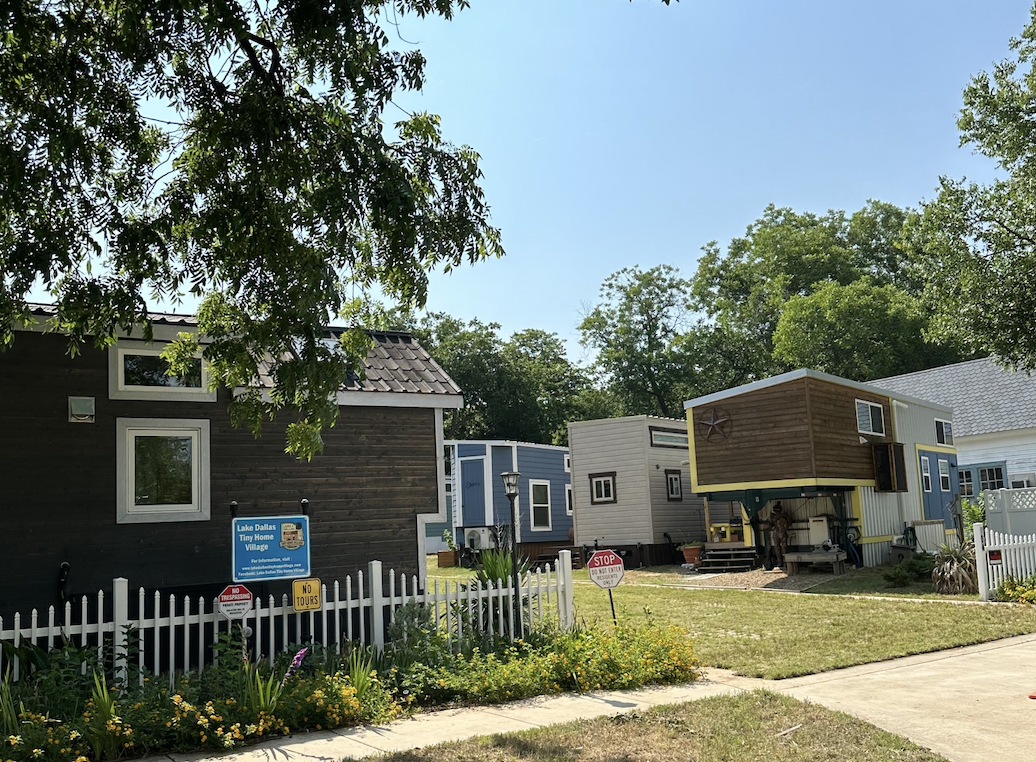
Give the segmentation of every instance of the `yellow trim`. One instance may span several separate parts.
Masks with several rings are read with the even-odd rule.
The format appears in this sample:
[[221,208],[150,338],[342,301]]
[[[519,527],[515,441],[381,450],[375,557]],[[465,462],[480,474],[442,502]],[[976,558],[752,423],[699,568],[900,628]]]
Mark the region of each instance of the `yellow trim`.
[[865,528],[863,519],[862,504],[862,496],[859,490],[854,490],[850,495],[850,507],[852,514],[857,521],[860,529],[861,538],[865,533]]
[[811,478],[748,482],[744,482],[704,485],[695,485],[695,493],[709,491],[715,492],[773,488],[816,486],[843,486],[874,487],[876,482],[872,479],[867,480],[843,479],[833,477],[821,479]]
[[749,548],[754,547],[754,535],[747,512],[744,505],[741,503],[742,519],[742,527],[743,543],[744,547]]
[[937,452],[949,454],[957,454],[955,447],[939,445],[931,445],[919,443],[915,443],[915,449],[918,450],[922,449]]
[[696,463],[696,454],[694,438],[693,415],[693,408],[686,410],[688,437],[689,465],[692,493],[696,494],[700,491],[698,484],[698,477]]
[[882,535],[884,536],[869,537],[865,537],[860,540],[861,544],[872,544],[882,542],[890,541],[894,539],[894,535]]
[[956,535],[956,529],[945,529],[945,535],[949,536],[950,535]]

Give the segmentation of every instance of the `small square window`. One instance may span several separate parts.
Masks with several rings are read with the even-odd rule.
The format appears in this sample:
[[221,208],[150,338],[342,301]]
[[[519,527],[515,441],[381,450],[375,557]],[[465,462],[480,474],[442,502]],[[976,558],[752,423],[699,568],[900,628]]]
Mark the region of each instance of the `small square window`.
[[883,406],[863,400],[856,399],[856,410],[858,429],[860,433],[872,434],[884,436],[885,432],[883,414]]
[[682,473],[678,470],[669,470],[668,468],[665,472],[667,488],[667,499],[670,501],[682,501]]
[[116,458],[117,462],[117,523],[151,523],[208,520],[210,516],[209,489],[209,420],[149,419],[119,418],[117,422]]
[[613,503],[616,502],[615,480],[615,472],[608,472],[610,473],[589,474],[591,490],[591,504]]
[[953,441],[952,426],[951,422],[942,420],[936,419],[935,423],[936,427],[936,435],[937,443],[939,444],[953,446]]
[[169,365],[161,355],[165,345],[141,342],[121,341],[109,350],[109,398],[120,400],[151,400],[216,402],[216,392],[209,389],[208,370],[199,354],[191,371],[183,377],[168,374]]
[[1000,467],[988,467],[979,469],[980,485],[981,491],[1004,489],[1004,480],[1003,469]]
[[574,512],[573,495],[572,487],[570,484],[566,486],[566,515],[572,516]]

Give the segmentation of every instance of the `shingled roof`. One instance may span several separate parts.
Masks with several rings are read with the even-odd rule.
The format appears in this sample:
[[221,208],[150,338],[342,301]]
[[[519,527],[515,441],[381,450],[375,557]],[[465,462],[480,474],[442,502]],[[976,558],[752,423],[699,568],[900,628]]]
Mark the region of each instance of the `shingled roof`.
[[953,424],[955,437],[999,432],[1036,426],[1036,379],[1022,372],[1015,372],[999,367],[990,357],[867,382],[871,385],[930,400],[952,407],[954,411]]
[[[364,379],[353,374],[342,388],[343,392],[379,392],[442,395],[462,395],[461,390],[448,374],[409,333],[390,331],[367,331],[374,343],[364,361]],[[196,316],[185,314],[149,312],[148,316],[153,323],[174,326],[197,327]],[[54,305],[32,304],[32,313],[41,316],[52,316],[57,313]],[[345,328],[328,328],[328,338],[335,339]],[[272,386],[272,380],[265,372],[261,371],[261,382],[266,386]]]

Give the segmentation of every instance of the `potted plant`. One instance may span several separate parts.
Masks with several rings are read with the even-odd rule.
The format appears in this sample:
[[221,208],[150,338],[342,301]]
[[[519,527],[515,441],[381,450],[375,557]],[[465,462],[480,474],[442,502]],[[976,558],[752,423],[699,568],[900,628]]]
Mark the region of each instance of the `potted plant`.
[[447,550],[443,551],[438,551],[437,556],[438,568],[454,567],[459,564],[459,551],[452,532],[447,528],[443,533],[442,537],[447,546]]
[[678,550],[682,551],[686,563],[695,565],[696,566],[700,564],[704,545],[704,542],[698,541],[693,541],[679,546]]

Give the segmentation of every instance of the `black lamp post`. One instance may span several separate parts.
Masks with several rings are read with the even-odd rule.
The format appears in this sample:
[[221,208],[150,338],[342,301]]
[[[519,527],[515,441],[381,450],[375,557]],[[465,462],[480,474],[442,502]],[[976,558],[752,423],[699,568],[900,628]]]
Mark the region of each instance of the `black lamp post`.
[[521,637],[521,623],[520,610],[521,602],[519,586],[520,585],[517,555],[517,528],[518,518],[515,501],[519,491],[520,472],[503,472],[501,476],[505,489],[505,493],[509,500],[511,512],[511,564],[513,611],[512,616],[516,635]]

